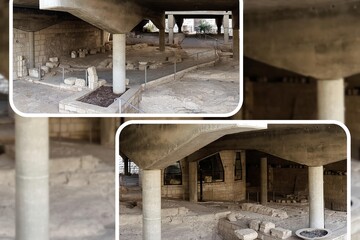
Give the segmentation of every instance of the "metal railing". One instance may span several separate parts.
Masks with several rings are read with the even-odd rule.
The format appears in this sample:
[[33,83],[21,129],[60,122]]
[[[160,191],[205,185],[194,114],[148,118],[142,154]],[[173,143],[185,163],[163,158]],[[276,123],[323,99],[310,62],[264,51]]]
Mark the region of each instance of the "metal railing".
[[137,107],[127,101],[126,101],[119,97],[119,98],[114,99],[114,103],[115,101],[119,101],[118,102],[119,113],[124,113],[122,107],[122,105],[123,101],[125,105],[126,104],[131,107],[131,108],[135,110],[139,113],[144,113],[146,112]]

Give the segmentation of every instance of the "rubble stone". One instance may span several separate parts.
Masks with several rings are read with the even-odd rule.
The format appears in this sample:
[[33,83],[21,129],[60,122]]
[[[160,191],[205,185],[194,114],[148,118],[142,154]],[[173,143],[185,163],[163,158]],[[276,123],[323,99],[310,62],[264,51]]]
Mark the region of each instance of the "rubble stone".
[[59,61],[58,57],[52,57],[48,59],[50,60],[49,61],[53,63],[57,63]]
[[290,230],[278,227],[276,228],[271,229],[271,236],[273,236],[277,238],[283,239],[287,239],[288,238],[292,235],[292,231]]
[[77,52],[76,51],[72,51],[71,54],[71,58],[77,58]]
[[237,221],[237,219],[235,213],[231,213],[227,215],[227,219],[231,222],[233,222]]
[[260,227],[261,221],[259,220],[251,220],[249,224],[249,228],[254,230],[257,231],[261,228]]
[[42,66],[40,67],[42,71],[44,71],[45,74],[50,72],[50,68],[47,66]]
[[237,239],[248,240],[253,240],[257,238],[258,237],[258,233],[255,230],[251,229],[238,229],[240,230],[236,230],[234,231],[235,235],[239,238]]
[[46,66],[50,68],[54,68],[59,66],[59,62],[48,62],[47,61]]
[[[31,77],[38,78],[40,77],[39,70],[38,68],[33,68],[29,69],[29,76]],[[45,72],[41,70],[40,69],[41,75],[42,76],[44,76]]]
[[260,227],[259,231],[264,233],[269,234],[271,229],[275,228],[275,224],[271,222],[264,221],[264,223],[263,221],[260,225]]
[[75,86],[84,87],[85,87],[86,83],[84,79],[77,78],[75,81]]
[[64,78],[64,83],[67,85],[74,85],[77,79],[76,77],[70,77],[65,79]]

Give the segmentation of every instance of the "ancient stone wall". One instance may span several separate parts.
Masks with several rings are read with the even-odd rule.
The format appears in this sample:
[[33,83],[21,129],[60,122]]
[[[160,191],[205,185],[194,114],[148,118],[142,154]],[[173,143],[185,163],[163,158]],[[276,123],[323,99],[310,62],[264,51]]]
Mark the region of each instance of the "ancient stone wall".
[[[101,46],[101,30],[83,21],[65,21],[33,33],[34,35],[35,65],[44,64],[48,61],[49,57],[57,57],[66,56],[70,57],[71,51],[86,48],[90,49]],[[19,56],[24,56],[27,62],[30,56],[29,49],[30,44],[29,33],[18,29],[14,29],[13,34],[13,43],[14,53],[13,51],[14,59],[14,77],[16,77],[16,58]]]

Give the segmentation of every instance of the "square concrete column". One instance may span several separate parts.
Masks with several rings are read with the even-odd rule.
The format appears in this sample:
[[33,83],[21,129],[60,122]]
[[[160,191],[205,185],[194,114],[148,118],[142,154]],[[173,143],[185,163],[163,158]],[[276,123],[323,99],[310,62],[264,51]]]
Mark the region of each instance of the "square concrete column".
[[118,94],[124,93],[126,89],[126,34],[113,34],[113,93]]
[[224,36],[224,42],[226,45],[229,41],[229,16],[227,13],[225,16],[224,14],[223,20]]
[[161,51],[165,51],[165,28],[160,28],[159,31],[159,50]]
[[49,240],[49,135],[48,118],[24,118],[16,115],[15,120],[15,130],[16,172],[16,240]]
[[172,15],[168,15],[168,21],[169,37],[169,44],[173,44],[174,42],[174,24],[175,26],[174,16]]
[[232,12],[232,20],[233,38],[233,58],[235,61],[239,61],[240,57],[240,55],[239,50],[240,52],[239,43],[239,9],[234,9]]
[[192,202],[197,202],[198,200],[198,192],[197,167],[197,162],[189,162],[189,201]]
[[261,202],[262,205],[266,205],[268,202],[268,168],[267,159],[268,158],[264,157],[260,159],[261,177],[261,192],[260,196]]
[[318,167],[308,167],[309,193],[309,228],[325,228],[324,209],[324,194],[323,171],[323,165]]
[[318,113],[318,119],[323,120],[337,120],[344,123],[345,121],[345,107],[344,79],[338,79],[336,80],[317,80],[317,91]]
[[142,193],[143,227],[143,240],[161,240],[161,170],[142,170]]
[[29,62],[29,68],[34,68],[35,66],[35,43],[34,32],[29,32],[29,60],[28,58]]

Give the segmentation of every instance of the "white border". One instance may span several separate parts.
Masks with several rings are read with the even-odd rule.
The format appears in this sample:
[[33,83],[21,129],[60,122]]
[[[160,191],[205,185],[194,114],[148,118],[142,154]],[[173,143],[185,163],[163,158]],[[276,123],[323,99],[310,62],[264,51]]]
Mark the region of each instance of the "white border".
[[239,112],[244,100],[244,93],[243,70],[242,64],[243,62],[243,0],[239,0],[239,46],[240,51],[239,55],[239,104],[232,112],[223,114],[160,114],[153,113],[145,114],[141,113],[137,114],[132,113],[128,114],[113,113],[113,114],[100,113],[98,114],[75,114],[53,113],[24,113],[18,110],[15,105],[13,101],[13,47],[13,0],[9,0],[9,64],[10,68],[9,77],[9,99],[10,105],[14,112],[19,115],[23,117],[140,117],[144,118],[157,117],[186,117],[190,118],[217,117],[230,117],[234,115]]
[[126,127],[133,124],[224,124],[228,125],[233,124],[237,124],[241,125],[252,124],[252,125],[257,124],[262,125],[267,124],[334,124],[339,126],[343,129],[346,134],[347,138],[347,234],[347,239],[350,240],[351,238],[351,170],[351,135],[349,129],[342,123],[338,121],[332,120],[271,120],[265,121],[261,120],[131,120],[122,124],[118,129],[116,133],[115,140],[115,239],[119,240],[120,236],[120,219],[119,204],[120,196],[119,169],[120,143],[119,139],[121,131]]

